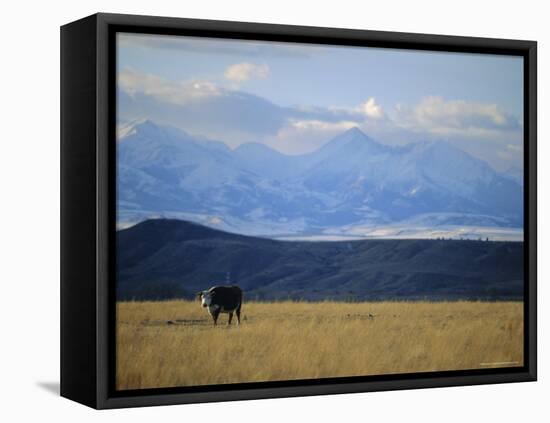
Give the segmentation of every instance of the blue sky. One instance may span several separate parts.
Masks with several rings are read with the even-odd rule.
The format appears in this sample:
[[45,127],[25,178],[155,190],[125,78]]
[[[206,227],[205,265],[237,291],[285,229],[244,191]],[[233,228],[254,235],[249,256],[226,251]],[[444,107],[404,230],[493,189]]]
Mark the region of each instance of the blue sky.
[[448,141],[502,170],[522,166],[523,64],[520,57],[331,46],[125,34],[118,34],[118,51],[119,122],[146,118],[180,127],[191,133],[223,141],[233,147],[245,142],[260,142],[287,154],[300,154],[314,150],[345,129],[355,125],[383,144],[400,144],[435,139]]

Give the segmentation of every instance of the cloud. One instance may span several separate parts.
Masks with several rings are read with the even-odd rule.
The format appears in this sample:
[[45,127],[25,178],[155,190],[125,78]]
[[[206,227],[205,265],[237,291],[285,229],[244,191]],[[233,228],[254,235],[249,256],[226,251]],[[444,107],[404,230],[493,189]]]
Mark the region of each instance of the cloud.
[[362,113],[369,118],[377,119],[381,119],[385,117],[384,111],[382,107],[376,103],[375,98],[371,97],[365,102],[360,105],[358,109]]
[[137,119],[150,119],[158,123],[172,125],[193,133],[221,140],[234,145],[239,142],[257,141],[265,136],[275,134],[284,125],[289,116],[289,111],[276,105],[261,97],[235,90],[226,89],[208,81],[177,81],[169,80],[153,75],[127,70],[119,73],[118,84],[118,118],[122,121],[129,121]]
[[247,81],[251,79],[264,79],[268,77],[270,73],[270,68],[265,64],[258,65],[251,63],[244,62],[244,63],[233,64],[226,69],[224,73],[224,77],[228,80],[234,82],[243,82]]
[[438,96],[430,96],[425,98],[413,107],[397,106],[395,120],[398,125],[414,131],[419,131],[441,136],[453,136],[480,137],[487,138],[503,132],[519,131],[521,126],[517,119],[499,109],[496,104],[475,103],[462,100],[447,100]]
[[330,122],[315,120],[290,120],[290,126],[297,129],[304,130],[331,131],[344,131],[351,128],[359,125],[359,123],[354,121],[348,121]]
[[217,96],[222,94],[222,89],[207,81],[173,81],[162,78],[152,74],[142,73],[129,70],[125,70],[118,73],[118,86],[126,92],[129,96],[134,96],[138,93],[143,94],[164,102],[182,105],[194,101],[208,97]]

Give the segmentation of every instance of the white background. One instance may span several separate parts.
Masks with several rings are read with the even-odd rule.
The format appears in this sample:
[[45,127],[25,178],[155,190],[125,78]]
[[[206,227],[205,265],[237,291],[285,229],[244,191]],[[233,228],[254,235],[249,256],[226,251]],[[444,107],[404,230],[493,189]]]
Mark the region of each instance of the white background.
[[[482,422],[549,421],[549,368],[543,354],[547,354],[549,318],[546,283],[549,275],[549,226],[544,218],[549,214],[550,151],[547,142],[550,134],[547,116],[549,112],[550,36],[544,1],[440,1],[409,0],[307,2],[275,0],[179,1],[149,0],[89,1],[13,1],[2,5],[0,65],[2,104],[0,126],[1,239],[0,368],[0,418],[4,421],[89,421],[98,419],[121,422],[182,420],[216,422],[289,421],[363,421]],[[291,24],[537,40],[539,44],[539,346],[539,382],[530,383],[408,391],[148,408],[97,412],[57,396],[59,370],[59,26],[98,11]]]

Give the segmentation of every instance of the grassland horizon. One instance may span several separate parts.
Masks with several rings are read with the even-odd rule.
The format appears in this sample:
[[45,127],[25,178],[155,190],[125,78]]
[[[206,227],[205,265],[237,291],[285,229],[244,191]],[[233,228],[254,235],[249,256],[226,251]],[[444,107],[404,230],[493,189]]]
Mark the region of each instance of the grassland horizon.
[[420,301],[348,302],[308,302],[292,301],[243,303],[242,325],[227,325],[227,315],[222,315],[215,327],[207,312],[196,301],[172,300],[173,301],[118,302],[116,325],[116,388],[120,390],[339,377],[393,374],[523,366],[523,301],[491,302],[471,301],[437,302]]

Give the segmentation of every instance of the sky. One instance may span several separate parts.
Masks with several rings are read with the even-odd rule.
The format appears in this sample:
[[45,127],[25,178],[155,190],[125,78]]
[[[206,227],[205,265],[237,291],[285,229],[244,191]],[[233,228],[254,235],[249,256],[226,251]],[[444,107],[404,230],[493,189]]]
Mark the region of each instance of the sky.
[[392,145],[433,140],[447,141],[488,162],[496,169],[523,168],[523,61],[522,57],[339,46],[216,39],[119,33],[117,40],[118,121],[122,125],[135,120],[150,119],[158,123],[176,126],[192,134],[224,142],[233,148],[245,142],[260,142],[286,154],[302,154],[315,150],[346,129],[357,127],[379,142]]

